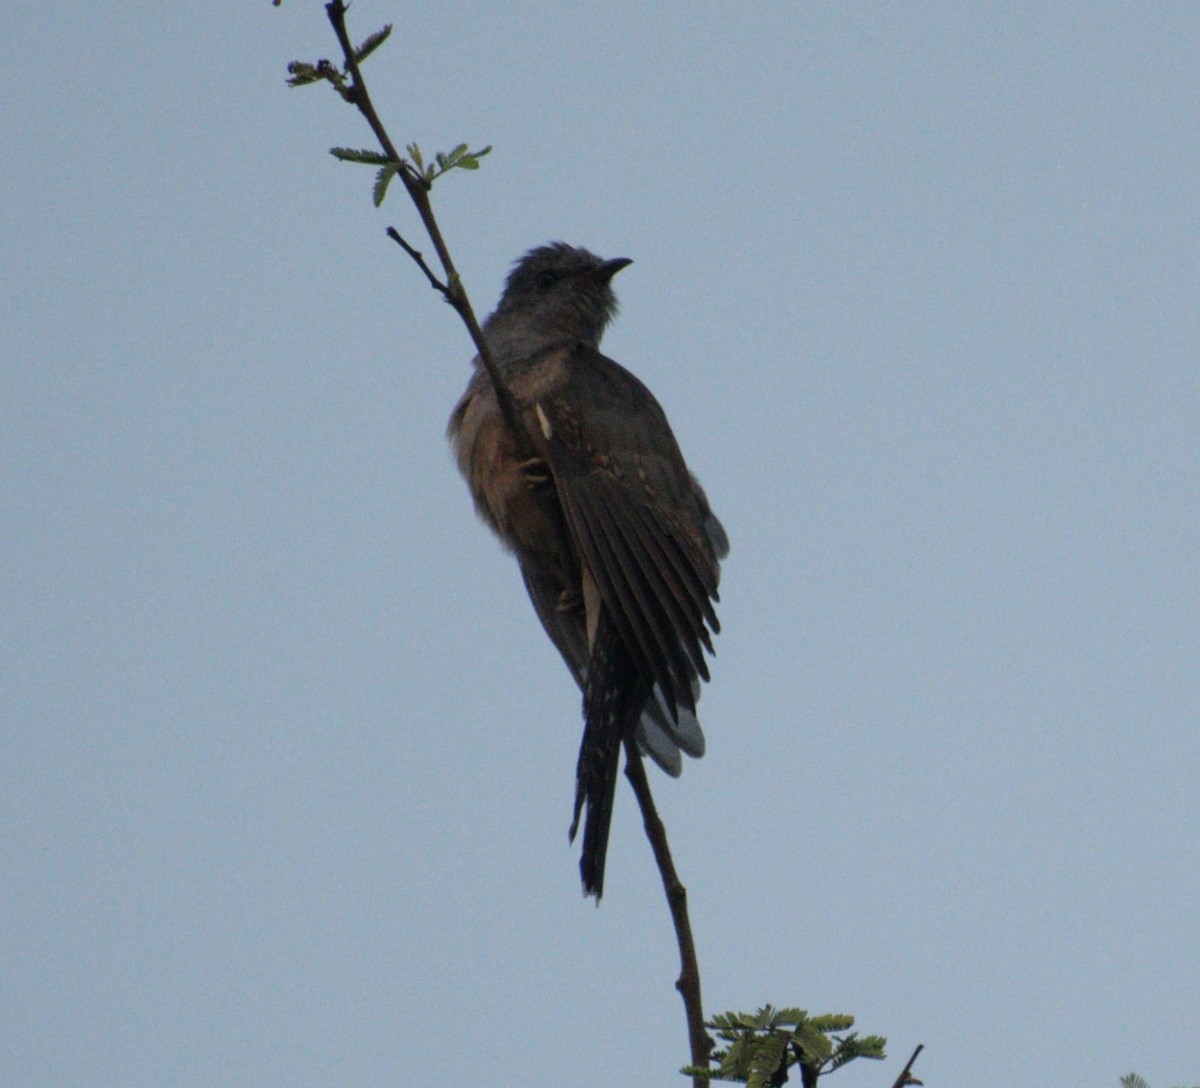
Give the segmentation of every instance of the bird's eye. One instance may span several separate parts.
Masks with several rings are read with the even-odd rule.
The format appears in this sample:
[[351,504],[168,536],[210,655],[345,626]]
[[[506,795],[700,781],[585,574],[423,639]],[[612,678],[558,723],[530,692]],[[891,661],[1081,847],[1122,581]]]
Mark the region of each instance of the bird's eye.
[[543,271],[537,277],[535,283],[538,289],[544,291],[550,289],[555,283],[557,279],[556,275],[552,272],[548,271]]

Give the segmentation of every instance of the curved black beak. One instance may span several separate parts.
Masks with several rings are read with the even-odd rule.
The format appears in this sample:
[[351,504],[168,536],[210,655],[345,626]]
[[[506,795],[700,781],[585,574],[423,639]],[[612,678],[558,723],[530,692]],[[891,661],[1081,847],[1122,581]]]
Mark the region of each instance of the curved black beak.
[[596,278],[603,282],[608,282],[617,273],[629,265],[633,263],[632,259],[623,257],[606,260],[596,271]]

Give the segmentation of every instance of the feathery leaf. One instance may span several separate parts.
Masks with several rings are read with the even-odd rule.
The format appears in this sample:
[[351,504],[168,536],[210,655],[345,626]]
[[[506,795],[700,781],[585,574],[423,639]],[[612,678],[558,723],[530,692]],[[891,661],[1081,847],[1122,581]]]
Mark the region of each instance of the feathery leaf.
[[390,161],[387,155],[368,149],[355,149],[340,147],[335,147],[330,150],[331,155],[342,161],[350,161],[379,166],[389,165]]
[[356,62],[361,63],[387,39],[392,30],[392,24],[386,24],[384,27],[368,36],[356,49],[354,55]]
[[378,172],[373,189],[373,202],[376,207],[380,207],[385,198],[388,186],[391,180],[396,174],[399,168],[396,163],[386,162]]

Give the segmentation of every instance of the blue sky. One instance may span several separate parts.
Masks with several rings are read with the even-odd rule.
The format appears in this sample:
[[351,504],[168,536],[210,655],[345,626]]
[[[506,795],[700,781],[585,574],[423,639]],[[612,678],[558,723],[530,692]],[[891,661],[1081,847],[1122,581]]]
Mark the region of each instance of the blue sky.
[[[709,1010],[782,1003],[856,1014],[860,1029],[889,1037],[889,1064],[839,1072],[844,1086],[888,1084],[918,1041],[925,1084],[1108,1084],[1135,1068],[1157,1087],[1199,1079],[1200,670],[1199,486],[1200,12],[1194,5],[492,5],[466,12],[357,0],[356,37],[392,20],[398,31],[366,71],[397,143],[494,145],[483,170],[439,182],[434,202],[477,309],[488,312],[513,258],[551,238],[637,261],[615,281],[623,309],[604,346],[656,391],[730,535],[715,673],[701,706],[710,748],[678,781],[652,778],[691,903]],[[603,905],[582,902],[567,836],[579,726],[578,694],[535,620],[514,565],[477,522],[442,436],[472,353],[462,328],[383,232],[389,223],[418,240],[399,189],[381,212],[370,206],[370,172],[331,160],[328,146],[370,144],[361,120],[324,88],[286,89],[285,64],[336,53],[320,4],[238,5],[9,5],[1,20],[11,81],[0,106],[7,156],[0,184],[2,684],[0,1082],[13,1085],[676,1084],[686,1049],[671,928],[630,795],[619,794]]]

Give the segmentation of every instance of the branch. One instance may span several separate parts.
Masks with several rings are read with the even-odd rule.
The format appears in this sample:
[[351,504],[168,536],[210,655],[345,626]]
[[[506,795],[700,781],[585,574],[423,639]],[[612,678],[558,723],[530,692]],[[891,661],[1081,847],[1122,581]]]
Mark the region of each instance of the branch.
[[[681,970],[675,985],[684,1003],[693,1067],[708,1068],[715,1043],[706,1031],[702,1006],[700,973],[687,910],[687,892],[676,871],[668,844],[665,828],[657,812],[640,754],[632,737],[627,737],[624,742],[626,757],[625,773],[636,796],[643,818],[644,828],[658,866],[676,934],[680,954]],[[708,1088],[709,1078],[693,1075],[693,1088]]]
[[357,108],[367,122],[388,160],[392,163],[419,215],[445,273],[445,282],[439,282],[418,252],[401,238],[393,227],[388,234],[401,244],[456,312],[467,328],[480,359],[491,380],[502,416],[517,445],[520,459],[531,459],[535,454],[531,439],[522,423],[513,397],[487,344],[433,212],[429,196],[430,182],[415,171],[409,162],[400,156],[374,108],[346,27],[346,6],[343,0],[331,0],[326,5],[326,12],[343,53],[345,69],[351,80],[343,96]]
[[451,302],[451,292],[449,287],[440,280],[436,276],[425,261],[423,255],[413,247],[398,233],[394,227],[389,226],[386,231],[387,235],[400,245],[424,273],[433,288],[442,294],[446,301]]
[[[344,68],[340,74],[324,61],[294,76],[293,82],[311,82],[323,78],[331,81],[343,99],[355,106],[366,120],[387,160],[379,165],[400,178],[419,215],[445,274],[440,279],[419,251],[390,226],[387,235],[405,250],[433,287],[452,306],[466,326],[495,391],[498,406],[522,460],[536,456],[531,438],[523,425],[513,397],[483,335],[431,207],[430,196],[431,178],[400,156],[373,106],[346,25],[345,0],[330,0],[324,7],[343,54]],[[644,825],[661,877],[676,933],[682,971],[675,984],[684,1004],[693,1067],[708,1069],[715,1044],[705,1029],[698,964],[687,911],[686,890],[676,873],[661,819],[658,815],[636,743],[626,738],[626,773],[642,811]],[[708,1077],[693,1076],[693,1088],[708,1088]],[[370,162],[375,159],[347,156]]]
[[922,1085],[923,1082],[912,1076],[911,1070],[917,1058],[923,1049],[924,1044],[919,1044],[914,1051],[907,1064],[893,1083],[892,1088],[906,1088],[907,1085]]

